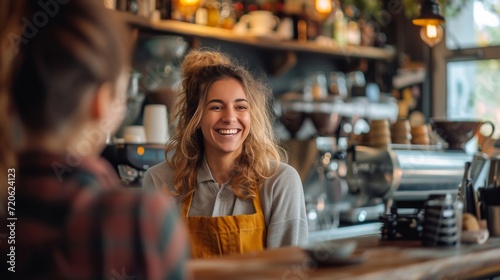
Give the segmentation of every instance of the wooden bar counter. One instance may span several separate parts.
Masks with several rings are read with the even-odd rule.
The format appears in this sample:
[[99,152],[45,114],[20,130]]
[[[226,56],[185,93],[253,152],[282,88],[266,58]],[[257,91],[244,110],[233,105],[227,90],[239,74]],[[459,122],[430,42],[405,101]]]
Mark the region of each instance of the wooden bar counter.
[[[380,241],[380,235],[374,235],[350,239],[357,241],[357,248],[353,255],[354,259],[362,257],[363,262],[346,265],[320,265],[300,248],[296,247],[291,247],[268,250],[263,252],[203,260],[191,260],[187,265],[194,279],[254,279],[258,280],[265,279],[371,279],[382,279],[386,280],[401,279],[476,279],[493,275],[500,275],[500,238],[491,238],[483,244],[479,245],[462,244],[458,247],[447,248],[441,247],[422,247],[419,241]],[[348,239],[335,241],[344,242]]]

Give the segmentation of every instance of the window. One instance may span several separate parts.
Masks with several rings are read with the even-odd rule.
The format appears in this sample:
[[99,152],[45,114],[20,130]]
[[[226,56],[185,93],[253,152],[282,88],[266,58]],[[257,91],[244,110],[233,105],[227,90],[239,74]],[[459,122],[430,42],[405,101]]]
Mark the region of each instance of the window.
[[476,119],[489,120],[495,123],[496,129],[495,138],[500,137],[500,0],[475,0],[469,2],[458,15],[446,18],[446,40],[447,56],[445,69],[446,73],[447,98],[446,105],[446,117],[457,119]]
[[462,8],[460,13],[454,16],[448,16],[446,20],[446,47],[451,50],[465,48],[469,48],[491,46],[496,46],[500,45],[500,0],[475,0],[469,1],[466,6]]

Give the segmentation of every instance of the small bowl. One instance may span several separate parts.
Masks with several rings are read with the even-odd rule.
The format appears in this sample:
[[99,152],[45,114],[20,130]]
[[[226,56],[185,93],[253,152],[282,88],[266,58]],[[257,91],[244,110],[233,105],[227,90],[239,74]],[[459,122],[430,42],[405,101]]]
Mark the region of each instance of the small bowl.
[[473,138],[479,127],[482,123],[481,121],[471,120],[465,120],[455,121],[444,119],[431,119],[431,124],[434,130],[442,139],[448,143],[449,149],[454,150],[463,150],[466,143]]

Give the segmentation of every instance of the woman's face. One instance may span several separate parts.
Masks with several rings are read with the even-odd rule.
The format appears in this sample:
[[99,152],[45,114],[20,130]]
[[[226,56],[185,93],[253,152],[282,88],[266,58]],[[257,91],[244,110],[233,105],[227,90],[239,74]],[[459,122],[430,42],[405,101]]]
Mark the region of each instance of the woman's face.
[[201,123],[201,128],[203,135],[205,148],[207,153],[222,156],[230,154],[240,155],[243,143],[249,134],[251,121],[250,114],[250,109],[246,94],[242,86],[236,79],[229,78],[217,81],[212,84],[208,90],[205,104],[202,104],[203,108]]

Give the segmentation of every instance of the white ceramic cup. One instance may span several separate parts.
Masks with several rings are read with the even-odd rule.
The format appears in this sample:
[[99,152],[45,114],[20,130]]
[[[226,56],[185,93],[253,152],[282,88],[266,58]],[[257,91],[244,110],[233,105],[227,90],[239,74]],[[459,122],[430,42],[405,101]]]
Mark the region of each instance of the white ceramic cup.
[[143,119],[143,123],[145,130],[146,135],[146,139],[148,143],[157,143],[164,144],[169,138],[168,126],[167,113],[167,107],[162,104],[151,104],[145,106],[144,111]]
[[240,21],[250,24],[250,33],[254,35],[268,35],[273,33],[273,29],[278,25],[280,21],[278,17],[274,16],[272,12],[268,11],[260,10],[256,10],[258,11],[253,11],[248,14],[241,17]]
[[146,142],[146,138],[145,129],[143,126],[134,125],[132,126],[126,126],[124,129],[124,134],[123,132],[125,144],[126,143],[144,143]]

